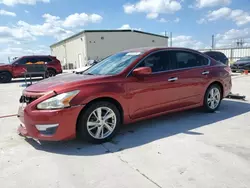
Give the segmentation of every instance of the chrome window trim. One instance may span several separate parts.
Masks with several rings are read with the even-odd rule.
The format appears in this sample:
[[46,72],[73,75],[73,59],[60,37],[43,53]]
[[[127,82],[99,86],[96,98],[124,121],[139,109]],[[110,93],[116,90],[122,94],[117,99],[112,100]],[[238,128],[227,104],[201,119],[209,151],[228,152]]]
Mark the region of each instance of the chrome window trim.
[[129,72],[126,77],[126,78],[130,76],[132,73],[132,72],[137,66],[138,65],[143,61],[149,56],[154,54],[158,52],[169,51],[182,51],[197,54],[195,55],[199,55],[207,59],[208,60],[208,64],[206,65],[193,67],[185,68],[175,69],[163,71],[159,71],[159,72],[152,73],[152,75],[162,73],[171,72],[181,70],[193,69],[197,68],[208,67],[211,65],[211,60],[208,58],[196,52],[191,51],[184,49],[179,49],[181,50],[175,49],[164,49],[160,50],[157,50],[150,53],[138,62]]

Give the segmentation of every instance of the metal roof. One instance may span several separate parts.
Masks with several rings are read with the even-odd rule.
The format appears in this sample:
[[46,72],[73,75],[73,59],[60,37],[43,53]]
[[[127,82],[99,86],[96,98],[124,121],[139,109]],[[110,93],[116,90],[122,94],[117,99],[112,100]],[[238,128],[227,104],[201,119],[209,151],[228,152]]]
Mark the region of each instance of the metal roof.
[[116,29],[118,30],[85,30],[78,33],[74,35],[63,40],[53,44],[50,46],[51,48],[58,45],[68,41],[69,40],[81,35],[84,33],[99,32],[132,32],[144,34],[154,36],[165,38],[167,39],[169,37],[161,35],[147,32],[135,30],[127,29],[129,30],[122,30]]

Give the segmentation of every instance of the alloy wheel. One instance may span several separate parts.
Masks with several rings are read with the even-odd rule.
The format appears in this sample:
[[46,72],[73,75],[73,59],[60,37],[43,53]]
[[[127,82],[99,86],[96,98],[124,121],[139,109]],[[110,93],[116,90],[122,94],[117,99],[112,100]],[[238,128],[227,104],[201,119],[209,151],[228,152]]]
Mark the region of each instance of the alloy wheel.
[[116,115],[113,110],[107,107],[100,107],[96,109],[89,115],[87,122],[87,130],[88,132],[93,138],[98,139],[104,139],[111,135],[115,129],[117,121],[117,119]]
[[215,88],[212,88],[209,92],[207,99],[207,103],[209,107],[209,108],[214,109],[216,109],[220,103],[221,98],[221,94],[218,88],[214,87]]

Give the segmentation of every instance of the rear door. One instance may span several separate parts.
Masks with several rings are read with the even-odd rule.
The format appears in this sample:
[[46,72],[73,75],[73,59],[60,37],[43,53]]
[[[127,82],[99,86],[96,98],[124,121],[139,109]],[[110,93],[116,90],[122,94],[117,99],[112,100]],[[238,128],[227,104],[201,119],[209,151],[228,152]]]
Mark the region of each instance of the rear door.
[[199,54],[192,51],[178,50],[173,50],[169,53],[171,53],[171,69],[172,73],[171,77],[174,77],[178,79],[178,89],[176,94],[179,101],[178,108],[186,107],[196,105],[202,102],[208,81],[210,80],[210,60],[203,56]]

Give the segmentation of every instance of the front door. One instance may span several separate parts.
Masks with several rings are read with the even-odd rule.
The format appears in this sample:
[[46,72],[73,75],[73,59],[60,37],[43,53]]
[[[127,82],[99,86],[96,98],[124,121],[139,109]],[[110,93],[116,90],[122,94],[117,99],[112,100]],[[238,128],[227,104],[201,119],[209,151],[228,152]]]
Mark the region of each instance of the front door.
[[167,51],[159,51],[161,52],[156,52],[152,54],[147,57],[141,62],[139,64],[136,68],[141,67],[152,67],[152,74],[145,77],[141,79],[136,78],[131,75],[127,78],[128,80],[126,87],[127,93],[129,100],[129,111],[131,119],[135,119],[154,114],[167,110],[171,110],[176,108],[178,104],[178,98],[176,94],[178,91],[179,84],[177,79],[172,74],[168,72],[170,67],[169,68],[170,62],[169,55]]
[[20,77],[24,76],[25,71],[26,73],[26,68],[27,58],[23,58],[19,59],[15,62],[13,64],[13,73],[14,77]]

